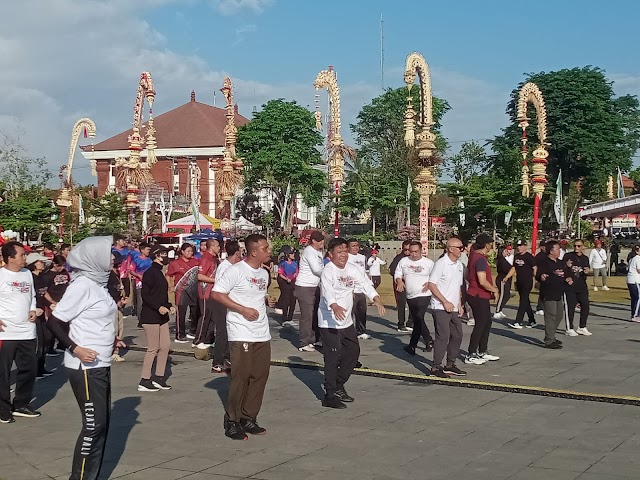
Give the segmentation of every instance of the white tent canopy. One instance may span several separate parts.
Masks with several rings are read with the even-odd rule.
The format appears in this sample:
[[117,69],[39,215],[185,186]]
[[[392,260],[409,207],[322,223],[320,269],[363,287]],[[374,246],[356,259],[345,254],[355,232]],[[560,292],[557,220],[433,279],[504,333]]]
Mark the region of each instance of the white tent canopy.
[[234,221],[234,225],[236,229],[245,230],[259,230],[262,228],[249,221],[245,218],[245,217],[241,216],[236,220]]

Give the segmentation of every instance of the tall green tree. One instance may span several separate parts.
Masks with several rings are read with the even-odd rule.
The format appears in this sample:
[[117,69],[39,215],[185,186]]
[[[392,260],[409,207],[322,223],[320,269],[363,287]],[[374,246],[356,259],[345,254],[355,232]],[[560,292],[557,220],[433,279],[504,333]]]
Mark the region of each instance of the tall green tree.
[[463,184],[467,183],[472,179],[486,172],[489,165],[490,161],[484,148],[478,143],[474,141],[463,143],[458,153],[446,159],[443,166],[444,172],[457,184]]
[[277,211],[281,214],[284,208],[287,186],[291,184],[291,196],[287,210],[291,207],[295,194],[301,194],[305,203],[310,206],[318,206],[327,188],[327,177],[322,168],[320,148],[323,138],[316,129],[313,114],[293,101],[289,102],[282,99],[268,101],[260,111],[255,113],[251,122],[239,128],[238,132],[237,149],[238,155],[244,159],[245,167],[244,174],[245,186],[252,191],[266,190],[272,194]]
[[[512,123],[503,130],[503,134],[491,141],[495,154],[493,172],[518,177],[521,163],[514,154],[520,146],[521,131],[517,124],[517,100],[520,87],[527,82],[533,82],[539,87],[545,100],[547,113],[549,164],[548,172],[552,180],[562,168],[563,176],[571,182],[581,182],[581,192],[585,199],[599,200],[605,198],[607,177],[615,173],[618,167],[623,171],[630,170],[632,157],[640,146],[640,110],[637,98],[629,95],[614,97],[613,82],[609,81],[601,69],[591,66],[580,68],[564,69],[559,71],[530,74],[512,93],[507,109]],[[536,118],[533,106],[528,106],[531,127],[527,130],[530,149],[537,143]]]

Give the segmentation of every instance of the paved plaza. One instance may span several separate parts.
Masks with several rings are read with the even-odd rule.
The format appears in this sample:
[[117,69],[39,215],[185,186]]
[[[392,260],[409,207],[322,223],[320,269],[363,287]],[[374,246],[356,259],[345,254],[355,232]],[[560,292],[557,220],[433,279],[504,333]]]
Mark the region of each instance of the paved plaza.
[[[133,480],[217,480],[247,478],[259,480],[346,479],[426,479],[597,480],[640,478],[640,407],[409,382],[355,375],[346,388],[357,400],[345,410],[323,409],[319,399],[322,395],[322,371],[273,366],[259,422],[268,429],[268,435],[237,443],[225,437],[222,429],[223,405],[230,379],[210,373],[210,364],[187,356],[171,356],[171,392],[138,393],[137,389],[143,353],[129,350],[125,362],[113,365],[113,410],[103,477]],[[495,321],[489,348],[502,359],[482,366],[462,365],[471,380],[565,389],[590,393],[640,396],[640,325],[628,322],[628,306],[595,304],[589,324],[593,337],[562,337],[565,348],[558,351],[541,349],[542,328],[513,330]],[[72,452],[80,426],[79,410],[62,370],[55,375],[37,382],[34,405],[43,412],[38,419],[17,418],[14,424],[0,425],[0,480],[68,479]],[[409,338],[394,331],[396,312],[390,308],[384,318],[378,318],[370,308],[369,327],[373,339],[362,341],[362,364],[372,369],[411,373],[426,373],[432,356],[420,350],[411,358],[401,349]],[[320,353],[298,353],[296,328],[284,328],[272,319],[273,360],[321,361]],[[143,345],[144,338],[132,317],[127,319],[128,342]],[[464,349],[472,327],[464,326]],[[512,306],[505,311],[512,319],[515,313]],[[59,357],[47,361],[60,364]]]

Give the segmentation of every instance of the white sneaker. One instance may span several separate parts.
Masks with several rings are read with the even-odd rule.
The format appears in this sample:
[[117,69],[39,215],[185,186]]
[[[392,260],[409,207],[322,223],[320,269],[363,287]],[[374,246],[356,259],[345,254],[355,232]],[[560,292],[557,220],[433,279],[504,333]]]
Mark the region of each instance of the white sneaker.
[[593,290],[597,292],[598,291],[598,287],[594,286]]
[[358,338],[364,340],[370,339],[371,337],[371,336],[365,333],[358,335]]
[[467,321],[467,325],[472,326],[476,325],[475,324],[475,320],[473,318],[468,320]]
[[585,327],[583,328],[578,328],[575,332],[579,335],[591,336],[593,334]]
[[482,359],[489,361],[497,361],[501,358],[499,356],[488,354],[490,353],[479,353],[478,356]]
[[573,337],[578,336],[578,333],[573,329],[568,329],[567,331],[566,329],[565,335]]
[[114,353],[111,358],[112,362],[122,362],[126,361],[125,358],[119,355]]
[[544,316],[544,310],[539,310],[535,312],[535,315],[542,316]]
[[473,354],[467,356],[464,361],[465,364],[468,364],[481,365],[489,361],[482,358],[477,354]]
[[524,327],[519,323],[509,323],[507,324],[510,328],[517,329],[521,329]]
[[196,337],[195,336],[191,334],[187,334],[186,337],[187,339],[194,340]]
[[494,319],[504,319],[508,317],[502,312],[496,312],[493,316]]
[[195,348],[202,349],[206,349],[210,348],[210,345],[202,342],[195,345]]
[[609,291],[610,290],[608,286],[607,287],[606,285],[602,287],[602,290],[607,291]]
[[292,320],[290,321],[286,321],[282,323],[282,326],[285,327],[294,327],[298,325],[298,323]]
[[638,317],[632,317],[631,320],[633,322],[640,323],[640,316],[636,316]]
[[279,308],[275,308],[274,311],[277,314],[281,315],[283,314],[283,310]]
[[299,348],[297,349],[301,352],[315,352],[316,350],[312,343],[307,345]]

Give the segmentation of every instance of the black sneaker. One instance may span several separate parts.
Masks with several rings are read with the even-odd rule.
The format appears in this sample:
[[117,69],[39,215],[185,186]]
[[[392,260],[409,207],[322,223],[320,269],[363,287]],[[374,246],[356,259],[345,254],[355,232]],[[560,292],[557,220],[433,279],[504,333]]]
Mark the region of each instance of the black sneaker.
[[466,376],[467,372],[460,370],[455,364],[451,366],[445,366],[443,370],[445,374],[457,376]]
[[431,352],[433,349],[434,343],[432,338],[430,338],[426,344],[425,352]]
[[529,321],[529,323],[524,326],[527,328],[535,328],[537,325],[537,323],[534,319],[533,321]]
[[170,390],[172,387],[165,382],[167,381],[163,378],[159,378],[160,377],[157,378],[151,382],[154,386],[162,390]]
[[153,383],[150,379],[141,379],[137,387],[138,391],[143,392],[156,392],[160,390],[160,388]]
[[6,412],[2,411],[4,412],[0,412],[0,423],[13,423],[16,421],[15,420],[11,412]]
[[58,351],[54,349],[53,349],[46,351],[46,356],[54,357],[59,356],[61,352]]
[[445,372],[442,366],[437,366],[437,367],[431,369],[431,375],[442,378],[449,378],[449,377]]
[[561,349],[564,347],[560,344],[555,342],[554,343],[548,344],[545,345],[544,348],[551,349]]
[[13,416],[24,417],[29,418],[33,418],[41,416],[41,412],[33,410],[27,406],[17,408],[13,409]]
[[347,393],[344,389],[340,389],[335,392],[335,395],[340,401],[349,403],[354,402],[355,399],[349,395]]
[[325,397],[322,401],[322,406],[330,408],[340,409],[344,409],[347,408],[346,404],[341,401],[337,396],[333,396],[329,397],[325,396]]
[[416,355],[415,348],[410,345],[407,345],[403,347],[403,350],[406,352],[410,355]]
[[361,362],[357,361],[355,369],[356,368],[363,368],[363,366]]
[[563,342],[557,339],[552,343],[555,343],[559,345],[562,345],[563,343]]
[[267,430],[264,428],[259,426],[255,420],[251,419],[241,419],[239,423],[242,428],[244,432],[254,435],[263,435],[267,433]]
[[239,422],[229,421],[226,422],[225,432],[225,436],[226,436],[234,440],[247,440],[248,437],[243,430]]

